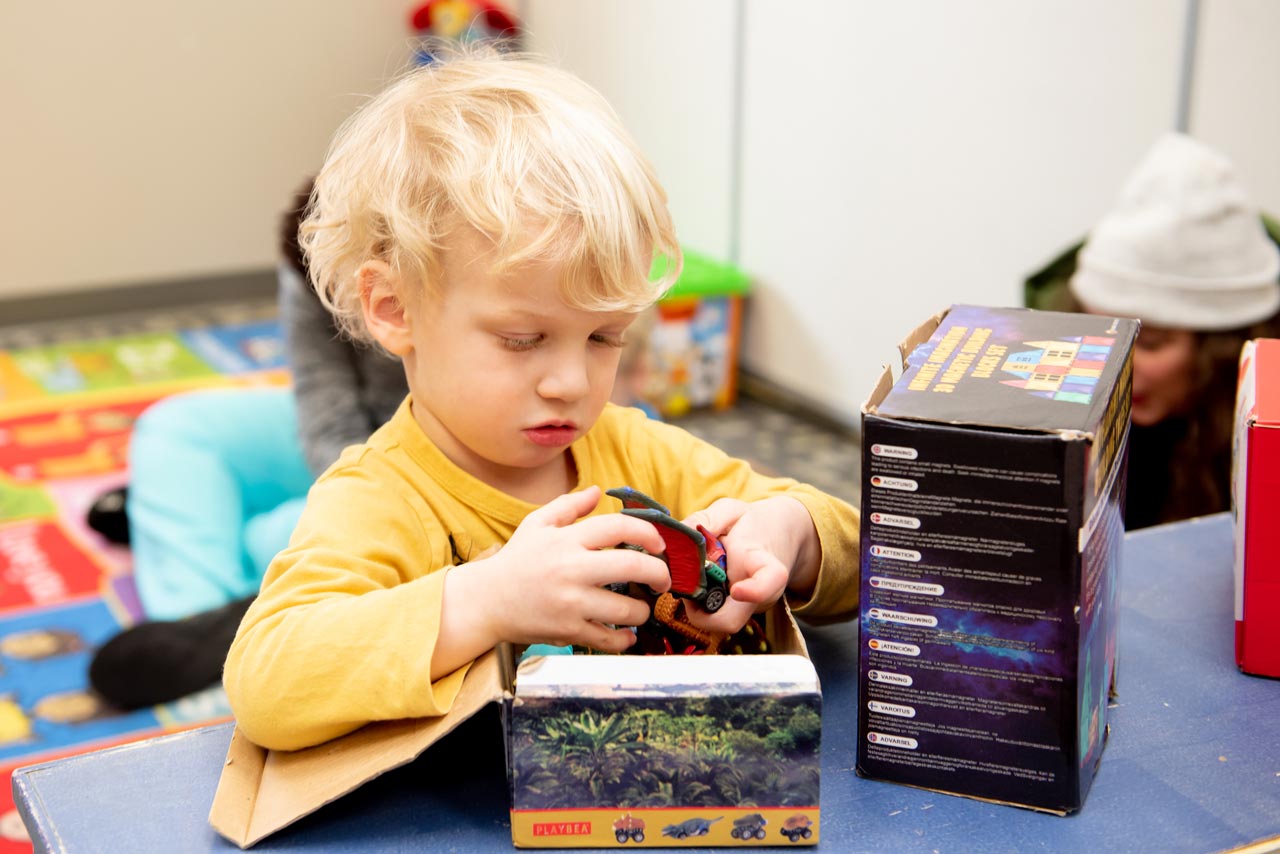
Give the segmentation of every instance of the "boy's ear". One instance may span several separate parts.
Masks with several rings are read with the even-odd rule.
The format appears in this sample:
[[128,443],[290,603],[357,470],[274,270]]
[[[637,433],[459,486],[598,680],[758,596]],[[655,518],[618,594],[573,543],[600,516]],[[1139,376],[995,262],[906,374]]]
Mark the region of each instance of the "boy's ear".
[[381,261],[367,261],[358,269],[356,276],[365,326],[376,341],[390,353],[397,356],[404,356],[412,347],[411,322],[399,293],[397,277],[389,265]]

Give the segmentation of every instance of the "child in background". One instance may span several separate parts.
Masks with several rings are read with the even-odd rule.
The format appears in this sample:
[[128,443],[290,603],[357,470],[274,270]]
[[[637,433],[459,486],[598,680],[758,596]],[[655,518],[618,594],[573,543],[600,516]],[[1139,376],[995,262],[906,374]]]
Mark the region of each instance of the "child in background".
[[[679,275],[680,254],[663,193],[650,168],[600,95],[572,76],[517,56],[475,55],[438,61],[403,78],[359,111],[341,130],[321,171],[302,237],[317,290],[346,330],[374,340],[402,361],[411,393],[393,418],[362,446],[350,449],[316,482],[289,547],[274,560],[232,646],[223,679],[240,727],[251,740],[273,749],[298,749],[345,734],[371,721],[446,714],[472,661],[501,642],[579,644],[610,652],[625,651],[649,611],[644,603],[604,588],[611,582],[639,582],[661,592],[670,582],[654,527],[618,512],[601,488],[632,485],[721,537],[727,551],[731,598],[716,614],[692,613],[703,629],[734,631],[785,593],[799,617],[845,619],[857,610],[858,515],[848,504],[792,480],[767,478],[681,430],[607,402],[631,322]],[[650,278],[655,256],[666,259],[663,276]],[[633,543],[654,554],[613,547]]]
[[297,432],[305,461],[314,477],[324,472],[348,446],[361,443],[392,416],[408,391],[399,361],[374,345],[357,343],[341,334],[311,285],[305,259],[298,241],[298,229],[307,208],[314,183],[309,178],[297,193],[281,224],[280,241],[284,260],[279,269],[279,309],[297,413]]
[[1095,226],[1082,248],[1070,250],[1028,281],[1029,306],[1140,318],[1143,323],[1134,355],[1132,424],[1125,527],[1134,529],[1229,509],[1233,419],[1239,353],[1246,339],[1280,336],[1280,253],[1259,212],[1250,204],[1227,157],[1186,135],[1172,133],[1160,138],[1126,182],[1113,209]]
[[362,442],[395,412],[408,390],[399,361],[373,345],[358,345],[341,335],[309,284],[296,233],[312,188],[308,179],[281,220],[278,300],[293,388],[226,389],[174,395],[145,410],[131,440],[127,527],[134,554],[134,575],[148,620],[121,631],[96,652],[88,672],[91,686],[116,707],[130,709],[171,701],[218,682],[234,634],[273,556],[287,545],[314,478],[335,461],[346,446]]

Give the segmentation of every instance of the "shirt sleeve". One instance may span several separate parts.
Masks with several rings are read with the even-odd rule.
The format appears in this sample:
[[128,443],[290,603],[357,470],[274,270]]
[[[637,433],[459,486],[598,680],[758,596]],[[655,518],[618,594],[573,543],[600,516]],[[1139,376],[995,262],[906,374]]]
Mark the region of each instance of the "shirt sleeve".
[[798,484],[786,491],[806,506],[817,530],[822,556],[816,585],[808,600],[788,596],[788,601],[794,615],[810,623],[823,624],[852,619],[858,617],[860,573],[859,511],[847,503],[806,484]]
[[449,710],[465,676],[465,667],[433,683],[429,672],[440,625],[444,581],[451,558],[446,536],[424,519],[432,518],[406,496],[388,488],[388,475],[376,465],[348,465],[344,463],[316,483],[290,545],[271,564],[259,595],[243,621],[226,662],[223,682],[239,725],[250,739],[266,748],[290,750],[317,744],[347,733],[371,721],[442,715]]

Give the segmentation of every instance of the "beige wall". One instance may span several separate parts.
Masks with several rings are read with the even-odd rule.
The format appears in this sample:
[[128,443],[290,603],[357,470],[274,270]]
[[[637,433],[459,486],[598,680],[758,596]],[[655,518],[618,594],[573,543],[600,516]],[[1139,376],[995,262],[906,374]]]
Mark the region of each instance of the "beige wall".
[[300,180],[319,164],[331,133],[364,94],[374,91],[409,59],[407,13],[413,4],[388,0],[286,0],[195,3],[149,0],[115,3],[63,0],[56,3],[0,2],[0,144],[0,298],[271,267],[275,260],[275,222]]
[[[671,195],[673,213],[685,244],[739,262],[757,281],[743,344],[743,364],[854,425],[861,402],[898,339],[919,317],[955,301],[1017,305],[1022,277],[1088,228],[1109,204],[1122,179],[1158,133],[1175,124],[1186,0],[897,0],[697,0],[520,0],[534,47],[585,77],[608,96],[651,158]],[[405,16],[415,3],[282,0],[195,5],[146,0],[120,5],[65,0],[61,4],[0,2],[0,258],[0,324],[4,297],[266,268],[274,262],[275,220],[298,180],[317,165],[334,127],[403,64],[410,51]],[[1263,207],[1280,215],[1280,50],[1280,4],[1270,0],[1202,0],[1190,129],[1232,156]]]

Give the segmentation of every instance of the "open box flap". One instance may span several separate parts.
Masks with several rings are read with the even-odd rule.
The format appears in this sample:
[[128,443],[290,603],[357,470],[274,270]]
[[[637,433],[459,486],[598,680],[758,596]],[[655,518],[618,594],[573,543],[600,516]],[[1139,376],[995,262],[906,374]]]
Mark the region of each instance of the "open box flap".
[[269,751],[250,742],[237,728],[233,736],[208,819],[216,831],[244,849],[390,770],[408,763],[489,703],[501,699],[506,692],[499,651],[491,650],[471,665],[449,714],[438,717],[375,722],[347,735],[310,748],[296,751]]
[[764,614],[766,636],[774,654],[794,654],[810,658],[806,641],[784,597]]
[[950,309],[945,309],[936,313],[923,322],[904,337],[897,347],[901,365],[906,366],[911,355],[919,345],[927,342],[945,318]]

